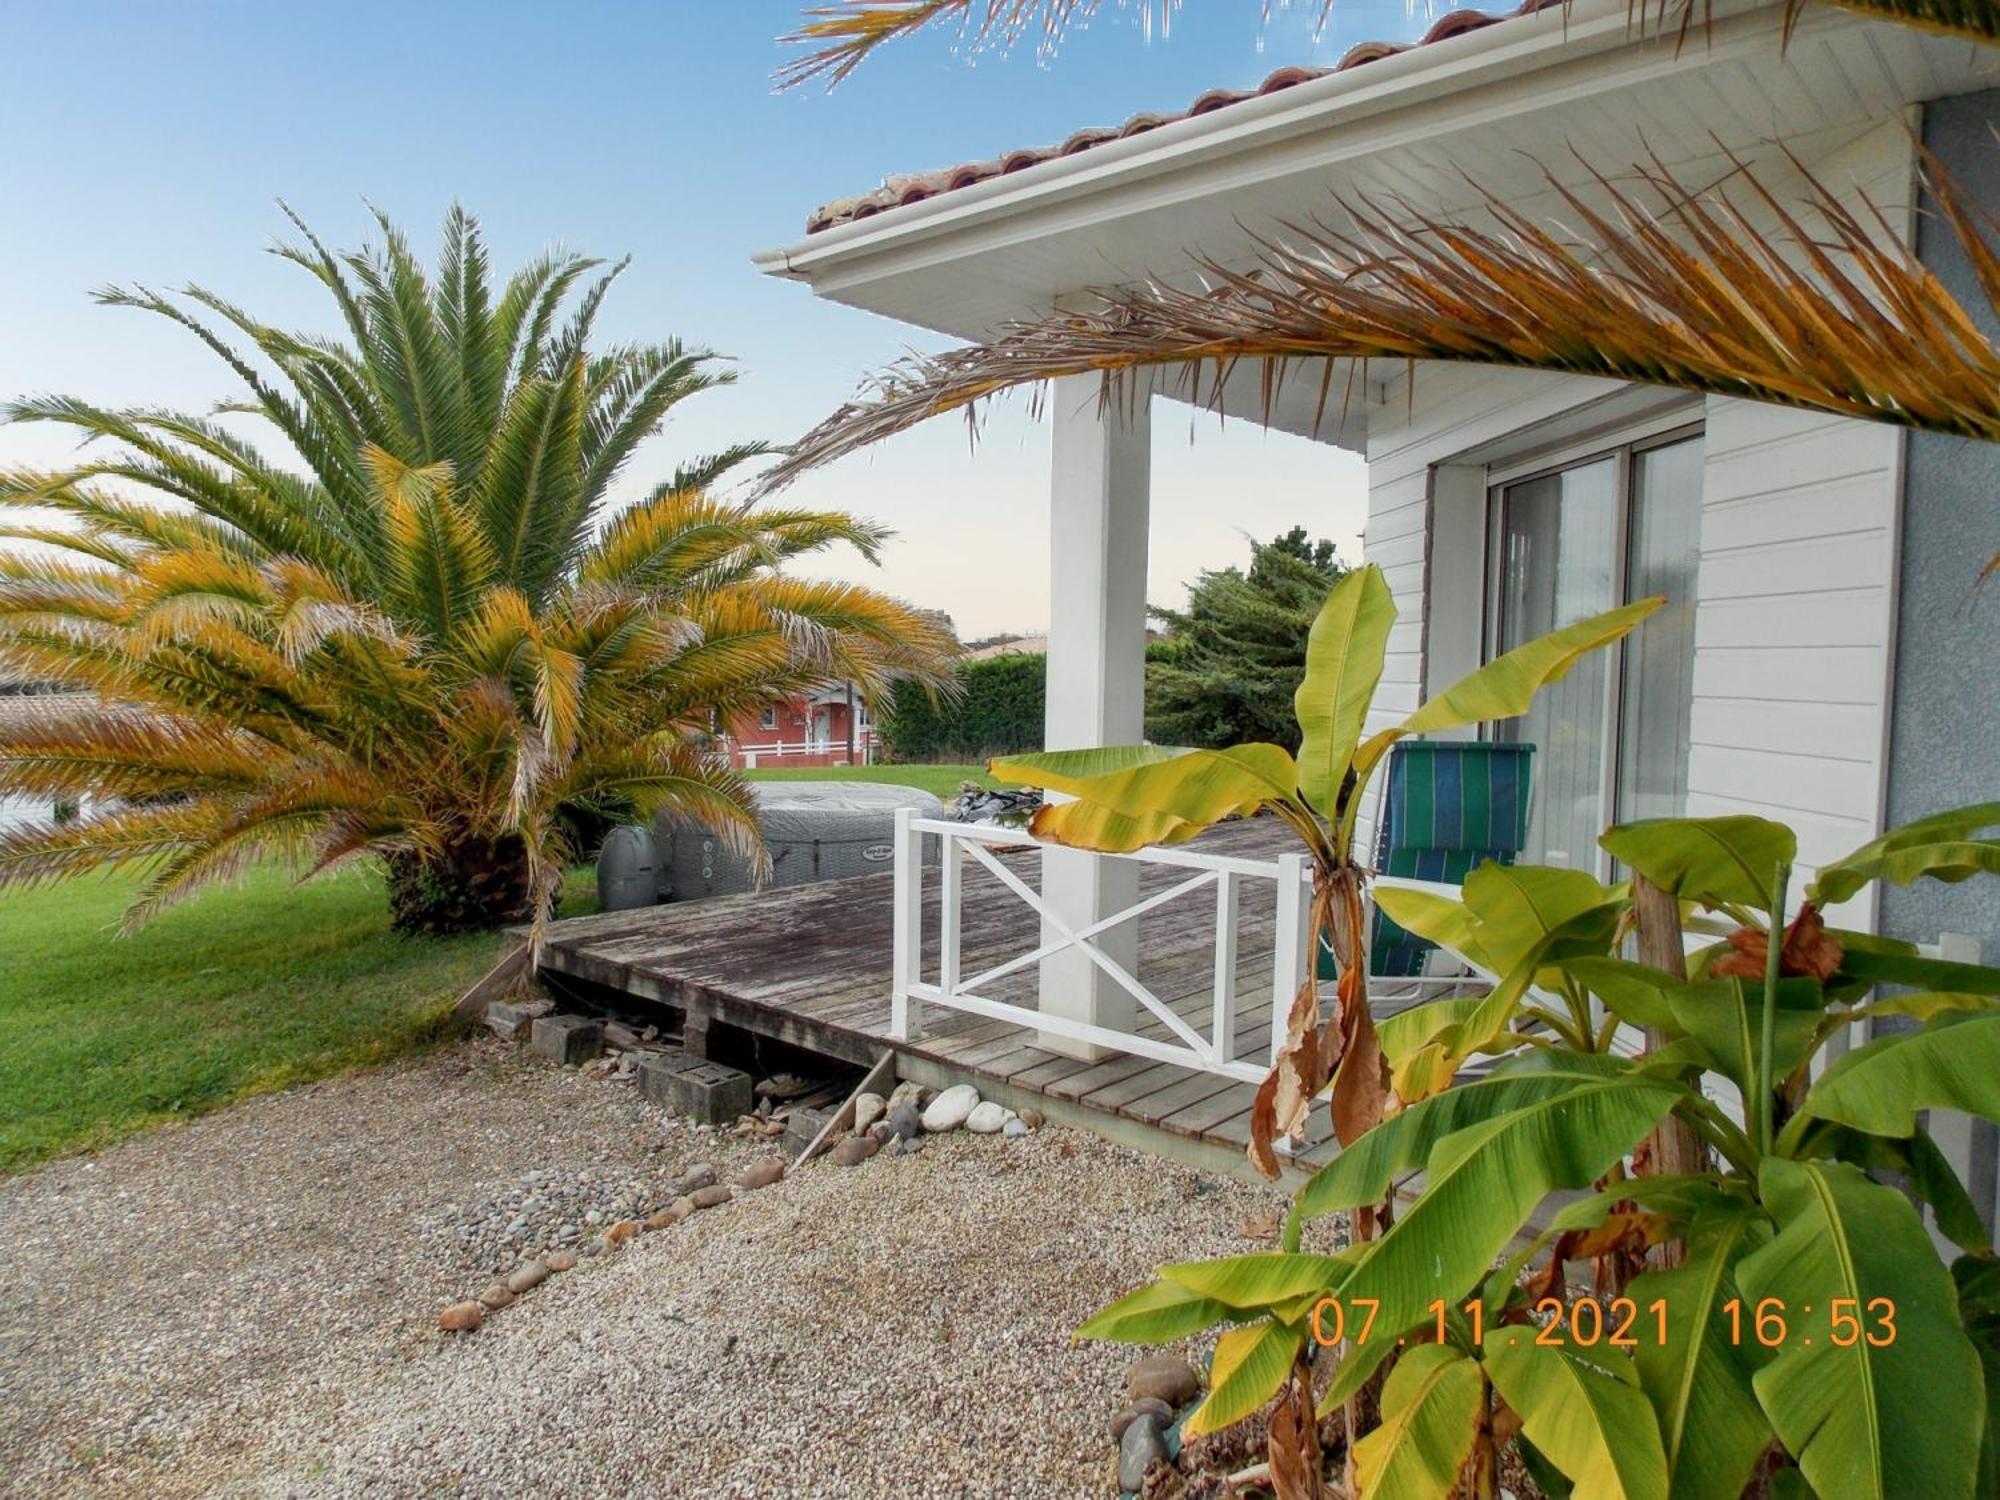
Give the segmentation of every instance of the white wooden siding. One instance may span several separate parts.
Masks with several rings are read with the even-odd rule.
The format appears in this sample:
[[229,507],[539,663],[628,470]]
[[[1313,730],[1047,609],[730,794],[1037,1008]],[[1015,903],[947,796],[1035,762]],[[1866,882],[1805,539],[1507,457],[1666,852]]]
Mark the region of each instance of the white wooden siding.
[[[1902,435],[1896,428],[1716,398],[1706,403],[1705,481],[1689,775],[1689,813],[1754,812],[1789,822],[1800,835],[1801,876],[1871,837],[1880,827],[1892,641]],[[1873,918],[1871,906],[1843,913],[1846,921],[1866,924]]]

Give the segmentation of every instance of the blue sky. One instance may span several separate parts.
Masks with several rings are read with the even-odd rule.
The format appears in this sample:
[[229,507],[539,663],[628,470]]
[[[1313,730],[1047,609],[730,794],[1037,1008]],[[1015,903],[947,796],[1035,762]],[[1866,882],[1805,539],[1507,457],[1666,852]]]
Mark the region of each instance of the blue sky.
[[[633,262],[599,325],[609,337],[681,336],[735,356],[741,384],[690,403],[634,471],[632,487],[670,471],[676,456],[745,436],[795,437],[918,335],[755,272],[750,253],[796,239],[813,204],[872,186],[885,174],[982,157],[1151,109],[1181,108],[1206,87],[1249,85],[1282,63],[1328,60],[1359,39],[1413,37],[1428,21],[1396,0],[1340,0],[1323,36],[1313,36],[1312,5],[1262,21],[1262,0],[1195,0],[1164,35],[1142,38],[1137,8],[1109,9],[1047,61],[1029,47],[967,63],[945,32],[895,45],[837,90],[773,94],[768,78],[798,7],[778,0],[533,4],[464,0],[112,3],[0,0],[0,56],[7,58],[7,150],[0,154],[0,397],[61,390],[103,402],[204,407],[230,393],[226,372],[189,339],[141,313],[95,307],[86,294],[106,282],[205,283],[278,323],[332,332],[328,309],[302,272],[260,252],[288,229],[275,204],[282,196],[335,245],[358,244],[371,227],[363,200],[387,210],[424,247],[454,197],[480,216],[502,267],[553,241]],[[854,507],[898,529],[881,569],[831,557],[818,571],[865,577],[954,615],[967,637],[1046,623],[1046,429],[1004,407],[975,454],[952,418],[823,472],[799,487],[797,501]],[[1151,598],[1173,604],[1196,568],[1241,558],[1241,530],[1267,535],[1298,521],[1353,548],[1363,508],[1360,463],[1298,440],[1182,419],[1157,415]],[[0,428],[0,464],[57,462],[71,445],[50,431]]]

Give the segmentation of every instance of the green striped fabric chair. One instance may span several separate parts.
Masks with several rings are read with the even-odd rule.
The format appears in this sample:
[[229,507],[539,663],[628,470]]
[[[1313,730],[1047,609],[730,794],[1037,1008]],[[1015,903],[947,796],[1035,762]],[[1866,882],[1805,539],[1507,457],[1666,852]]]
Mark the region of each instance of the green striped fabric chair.
[[[1378,874],[1458,884],[1483,860],[1511,863],[1527,841],[1534,747],[1530,744],[1416,740],[1397,743],[1390,756],[1373,863]],[[1434,945],[1402,928],[1379,909],[1375,909],[1370,960],[1371,976],[1420,977]],[[1321,979],[1337,975],[1330,946],[1323,943],[1317,961]]]

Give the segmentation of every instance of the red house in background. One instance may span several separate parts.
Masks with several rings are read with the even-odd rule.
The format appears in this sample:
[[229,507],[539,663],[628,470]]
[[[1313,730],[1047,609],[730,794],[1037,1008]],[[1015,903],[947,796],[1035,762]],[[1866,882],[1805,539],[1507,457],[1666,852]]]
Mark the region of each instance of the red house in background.
[[851,683],[837,683],[775,703],[737,718],[722,737],[732,766],[745,769],[766,766],[817,767],[874,763],[877,739],[865,706]]

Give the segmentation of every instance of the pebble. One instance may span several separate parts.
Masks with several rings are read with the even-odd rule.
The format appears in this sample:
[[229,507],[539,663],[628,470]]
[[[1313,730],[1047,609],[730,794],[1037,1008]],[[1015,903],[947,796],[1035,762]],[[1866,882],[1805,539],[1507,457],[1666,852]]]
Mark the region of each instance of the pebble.
[[1114,1443],[1119,1442],[1128,1426],[1138,1417],[1147,1416],[1156,1419],[1163,1428],[1171,1423],[1174,1413],[1172,1408],[1158,1398],[1144,1397],[1132,1402],[1112,1419],[1110,1426],[1110,1436]]
[[755,1190],[775,1184],[784,1176],[785,1167],[783,1159],[769,1156],[754,1163],[738,1178],[738,1185],[745,1190]]
[[988,1100],[981,1102],[971,1109],[964,1122],[967,1130],[976,1134],[998,1134],[1013,1117],[1013,1112],[997,1102]]
[[715,1166],[706,1162],[699,1162],[688,1168],[674,1184],[673,1191],[676,1196],[687,1196],[717,1183],[718,1175]]
[[967,1084],[956,1084],[942,1091],[923,1112],[921,1118],[922,1127],[926,1132],[941,1133],[955,1129],[962,1125],[981,1101],[975,1088]]
[[495,1281],[479,1293],[476,1300],[487,1310],[496,1311],[510,1305],[516,1300],[515,1295],[508,1287],[504,1281]]
[[558,1250],[551,1253],[544,1260],[551,1274],[569,1271],[577,1265],[578,1259],[574,1253],[566,1250]]
[[518,1296],[537,1287],[549,1276],[549,1268],[546,1262],[538,1259],[526,1262],[506,1278],[506,1288]]
[[688,1200],[694,1209],[701,1210],[728,1203],[735,1194],[730,1187],[721,1185],[710,1185],[698,1189],[688,1196]]
[[865,1131],[888,1112],[888,1103],[879,1093],[868,1092],[858,1095],[855,1102],[854,1129],[858,1132]]
[[480,1304],[475,1300],[467,1300],[448,1307],[439,1316],[438,1322],[440,1329],[446,1332],[468,1332],[478,1329],[483,1322],[484,1314]]
[[880,1149],[880,1143],[870,1136],[847,1136],[837,1143],[830,1154],[831,1161],[836,1165],[843,1167],[857,1166],[866,1161]]
[[1030,1128],[1022,1118],[1015,1116],[1007,1120],[1002,1127],[1001,1134],[1007,1138],[1017,1138],[1031,1134]]
[[1137,1492],[1145,1485],[1147,1472],[1154,1462],[1167,1459],[1166,1447],[1159,1420],[1149,1412],[1135,1417],[1125,1428],[1120,1438],[1118,1465],[1118,1483],[1121,1490]]
[[1194,1369],[1184,1360],[1172,1355],[1144,1355],[1132,1365],[1128,1379],[1128,1393],[1134,1400],[1151,1397],[1162,1401],[1176,1409],[1192,1400],[1200,1391],[1200,1379]]
[[887,1101],[889,1111],[893,1113],[898,1107],[906,1103],[921,1110],[926,1090],[921,1085],[913,1080],[906,1080],[899,1083],[891,1093]]

